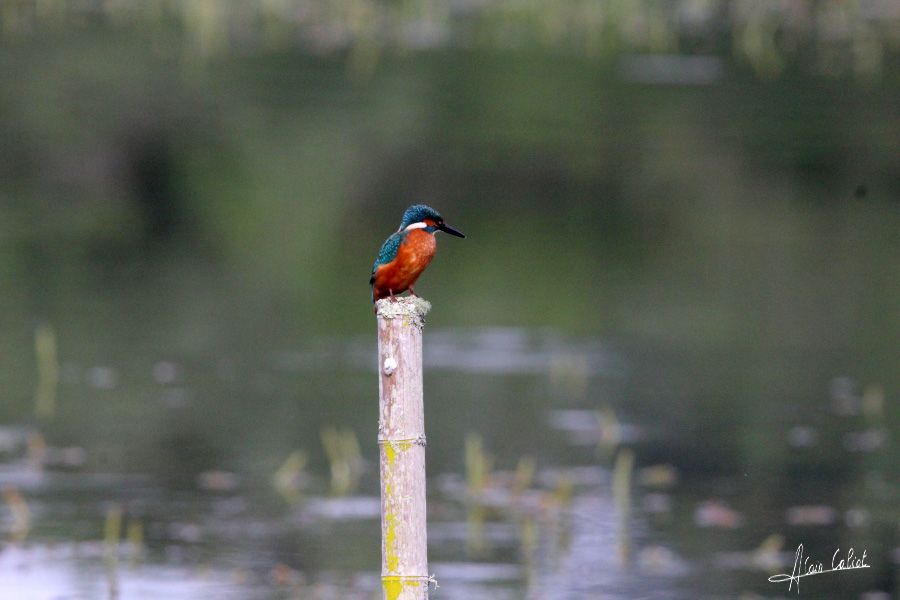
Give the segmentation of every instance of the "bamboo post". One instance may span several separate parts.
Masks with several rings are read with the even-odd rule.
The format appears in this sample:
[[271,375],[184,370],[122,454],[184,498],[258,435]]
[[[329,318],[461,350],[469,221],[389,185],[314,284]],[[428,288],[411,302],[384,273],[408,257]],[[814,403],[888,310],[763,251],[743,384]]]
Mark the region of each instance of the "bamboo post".
[[382,520],[382,584],[384,600],[427,600],[429,582],[427,558],[425,444],[422,371],[422,332],[425,316],[432,305],[419,297],[404,297],[395,300],[385,299],[377,301],[379,393],[379,431]]

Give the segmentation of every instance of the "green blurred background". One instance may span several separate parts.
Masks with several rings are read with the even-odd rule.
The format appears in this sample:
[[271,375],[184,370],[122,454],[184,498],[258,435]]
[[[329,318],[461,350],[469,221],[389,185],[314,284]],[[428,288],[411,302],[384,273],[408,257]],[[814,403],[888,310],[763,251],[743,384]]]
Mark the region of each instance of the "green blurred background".
[[[0,0],[0,478],[5,502],[0,509],[0,591],[4,598],[374,598],[380,595],[374,326],[367,279],[376,250],[410,203],[430,203],[468,238],[439,238],[439,253],[416,290],[434,303],[425,335],[431,557],[441,598],[749,598],[786,596],[767,576],[790,569],[797,544],[826,563],[836,548],[867,549],[871,569],[805,579],[804,595],[875,600],[898,597],[900,503],[897,458],[900,316],[900,7],[893,1],[432,1]],[[628,467],[622,452],[636,456],[632,485],[615,487]]]

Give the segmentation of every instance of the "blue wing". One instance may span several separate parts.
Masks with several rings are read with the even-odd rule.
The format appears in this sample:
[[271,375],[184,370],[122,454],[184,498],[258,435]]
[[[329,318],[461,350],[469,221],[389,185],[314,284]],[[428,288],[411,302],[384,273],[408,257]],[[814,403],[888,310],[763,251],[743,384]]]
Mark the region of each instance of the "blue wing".
[[390,263],[397,255],[399,247],[405,237],[407,232],[403,231],[392,234],[383,244],[377,256],[372,268],[372,272],[369,284],[374,284],[375,272],[380,265]]

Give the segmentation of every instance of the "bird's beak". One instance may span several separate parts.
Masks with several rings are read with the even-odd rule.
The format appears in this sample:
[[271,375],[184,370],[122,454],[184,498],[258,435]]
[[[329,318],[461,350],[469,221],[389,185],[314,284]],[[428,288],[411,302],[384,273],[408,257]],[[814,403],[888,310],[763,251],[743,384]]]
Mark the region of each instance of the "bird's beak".
[[438,229],[452,235],[462,238],[467,237],[463,233],[450,226],[445,223],[438,226]]

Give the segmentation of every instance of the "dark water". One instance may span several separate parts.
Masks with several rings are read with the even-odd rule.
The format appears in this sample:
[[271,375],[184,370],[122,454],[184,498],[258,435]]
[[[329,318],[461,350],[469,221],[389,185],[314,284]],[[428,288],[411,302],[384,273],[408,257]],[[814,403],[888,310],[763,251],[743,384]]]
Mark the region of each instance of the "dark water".
[[101,27],[79,36],[52,31],[5,39],[0,56],[0,90],[0,489],[0,598],[17,599],[170,598],[377,598],[380,566],[374,320],[365,283],[374,253],[409,202],[428,201],[468,238],[440,238],[438,256],[416,289],[435,304],[425,332],[430,567],[439,583],[434,599],[726,598],[789,597],[796,592],[767,578],[790,570],[797,545],[829,568],[834,551],[866,553],[868,568],[803,579],[801,596],[883,600],[898,595],[898,340],[900,336],[900,78],[890,53],[877,74],[825,73],[797,65],[767,77],[720,51],[711,62],[586,56],[561,50],[468,46],[379,54],[370,73],[361,76],[345,52],[244,51],[185,61],[155,41]]

